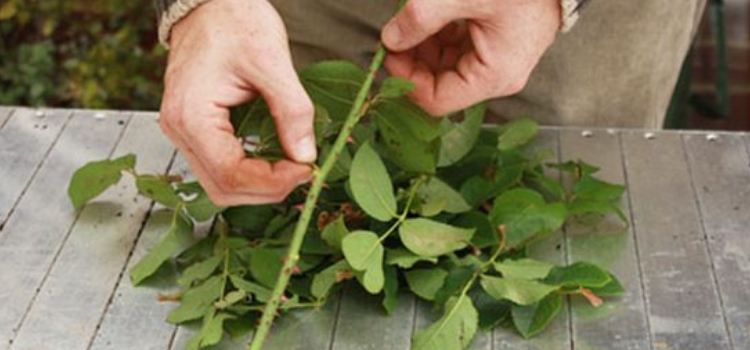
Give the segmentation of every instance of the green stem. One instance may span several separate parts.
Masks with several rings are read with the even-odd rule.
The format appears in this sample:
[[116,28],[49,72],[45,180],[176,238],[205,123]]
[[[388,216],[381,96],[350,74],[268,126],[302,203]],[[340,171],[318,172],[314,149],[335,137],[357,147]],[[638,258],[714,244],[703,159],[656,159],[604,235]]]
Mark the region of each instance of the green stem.
[[397,217],[397,221],[377,240],[378,244],[382,244],[382,242],[400,226],[406,219],[410,210],[413,200],[416,196],[417,191],[419,187],[423,182],[423,178],[421,177],[412,185],[407,199],[406,206],[401,214]]
[[280,304],[283,295],[289,282],[293,269],[299,259],[299,251],[301,246],[320,193],[327,176],[337,161],[344,148],[353,129],[365,112],[365,103],[370,91],[376,74],[381,66],[386,54],[385,49],[381,44],[371,62],[367,76],[357,95],[353,105],[338,136],[333,145],[331,152],[315,175],[311,188],[295,228],[288,252],[270,299],[266,304],[261,320],[248,350],[260,350],[269,331]]

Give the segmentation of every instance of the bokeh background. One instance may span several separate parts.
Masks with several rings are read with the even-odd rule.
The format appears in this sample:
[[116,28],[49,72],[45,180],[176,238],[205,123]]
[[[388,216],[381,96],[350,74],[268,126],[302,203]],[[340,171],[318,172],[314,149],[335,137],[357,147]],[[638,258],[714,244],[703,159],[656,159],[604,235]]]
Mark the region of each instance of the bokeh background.
[[[156,40],[156,18],[153,0],[0,0],[0,105],[96,108],[137,110],[158,110],[161,90],[161,76],[164,68],[166,53]],[[705,129],[750,130],[750,0],[709,0],[704,20],[688,59],[668,119],[668,127]]]
[[157,43],[155,11],[153,0],[0,0],[0,84],[0,105],[9,105],[152,110],[158,109],[161,90],[161,77],[167,52]]

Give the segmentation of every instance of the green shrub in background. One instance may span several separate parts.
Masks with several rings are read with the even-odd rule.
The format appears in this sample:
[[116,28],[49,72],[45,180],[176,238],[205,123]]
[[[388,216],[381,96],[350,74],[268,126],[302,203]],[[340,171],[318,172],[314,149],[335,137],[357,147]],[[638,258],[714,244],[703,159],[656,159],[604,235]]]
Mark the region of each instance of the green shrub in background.
[[161,91],[161,75],[164,67],[165,51],[157,42],[155,11],[151,0],[3,0],[0,6],[0,105],[13,105],[129,109],[158,109]]

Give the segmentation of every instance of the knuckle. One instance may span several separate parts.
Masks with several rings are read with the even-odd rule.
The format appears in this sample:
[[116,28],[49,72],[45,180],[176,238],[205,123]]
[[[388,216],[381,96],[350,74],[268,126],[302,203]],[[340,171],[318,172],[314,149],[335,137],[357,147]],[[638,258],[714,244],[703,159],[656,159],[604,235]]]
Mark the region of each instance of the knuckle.
[[430,10],[425,2],[419,1],[411,1],[406,4],[403,9],[403,14],[405,21],[399,22],[399,25],[402,30],[408,31],[425,32],[425,26],[429,23],[430,17]]
[[504,95],[513,95],[521,92],[525,88],[528,83],[528,76],[524,76],[511,80],[503,92]]

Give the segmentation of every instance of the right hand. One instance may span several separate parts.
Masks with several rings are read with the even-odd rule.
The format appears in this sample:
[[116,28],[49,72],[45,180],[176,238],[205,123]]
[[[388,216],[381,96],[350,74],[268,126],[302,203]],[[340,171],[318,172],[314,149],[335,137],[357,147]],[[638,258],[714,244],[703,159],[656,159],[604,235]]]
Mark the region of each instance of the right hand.
[[[279,15],[266,0],[212,0],[194,9],[174,26],[172,30],[160,120],[161,128],[187,159],[193,171],[213,202],[221,206],[278,202],[283,200],[295,187],[311,179],[311,167],[307,163],[312,163],[316,158],[313,124],[314,107],[304,90],[293,68],[286,31]],[[289,159],[271,163],[264,160],[247,158],[229,120],[229,108],[246,102],[259,95],[265,98],[275,119],[281,143]]]

